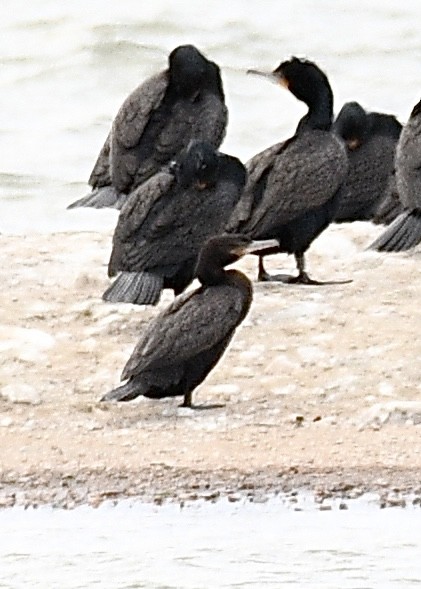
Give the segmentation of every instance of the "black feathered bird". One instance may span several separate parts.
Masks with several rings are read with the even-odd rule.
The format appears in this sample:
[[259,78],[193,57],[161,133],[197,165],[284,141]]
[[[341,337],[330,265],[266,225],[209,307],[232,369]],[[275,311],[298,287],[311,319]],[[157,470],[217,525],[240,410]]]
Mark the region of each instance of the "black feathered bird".
[[405,251],[421,243],[421,101],[419,101],[412,110],[408,122],[404,127],[397,145],[395,163],[395,172],[396,186],[403,211],[375,241],[369,247],[378,251],[387,251],[392,252]]
[[125,196],[171,161],[179,151],[187,146],[191,139],[208,140],[216,149],[221,144],[225,134],[228,116],[219,66],[209,60],[192,44],[176,47],[169,55],[169,65],[167,69],[149,78],[132,92],[124,102],[113,121],[111,130],[101,150],[89,180],[93,190],[89,195],[71,204],[68,208],[84,206],[96,207],[113,206],[120,208]]
[[242,236],[233,235],[211,237],[201,250],[196,271],[201,287],[179,296],[168,307],[149,323],[124,368],[121,379],[128,382],[103,396],[101,401],[129,401],[140,395],[151,398],[184,396],[183,406],[192,407],[192,393],[216,364],[229,344],[237,328],[247,315],[252,301],[252,285],[244,274],[236,270],[224,271],[224,267],[234,262],[247,253],[275,246],[277,242],[254,242]]
[[400,134],[402,126],[393,115],[367,111],[356,101],[344,104],[333,125],[334,132],[344,139],[347,147],[349,162],[349,172],[342,193],[338,209],[334,218],[336,223],[370,220],[374,219],[383,201],[387,198],[394,171],[394,159],[396,147]]
[[186,150],[182,150],[169,171],[160,171],[131,194],[121,210],[113,239],[113,247],[108,268],[109,277],[118,276],[104,294],[102,299],[112,302],[125,302],[139,304],[157,304],[164,288],[173,288],[175,295],[179,295],[194,278],[194,271],[200,250],[207,238],[222,233],[227,219],[242,194],[246,179],[246,172],[242,163],[236,158],[217,151],[207,142],[192,141]]
[[[254,71],[250,72],[262,75],[288,88],[297,99],[308,105],[308,112],[300,121],[294,136],[263,151],[252,158],[246,165],[248,172],[248,180],[245,191],[228,224],[228,231],[245,233],[255,239],[276,238],[280,244],[278,251],[295,255],[298,271],[298,277],[287,277],[286,281],[310,284],[321,284],[309,278],[305,270],[304,255],[311,243],[330,223],[334,217],[339,201],[341,189],[347,176],[348,161],[344,142],[331,132],[333,112],[333,95],[327,78],[317,65],[309,61],[294,57],[282,63],[270,74]],[[264,271],[262,256],[259,256],[259,280],[285,280],[284,276],[270,276]]]

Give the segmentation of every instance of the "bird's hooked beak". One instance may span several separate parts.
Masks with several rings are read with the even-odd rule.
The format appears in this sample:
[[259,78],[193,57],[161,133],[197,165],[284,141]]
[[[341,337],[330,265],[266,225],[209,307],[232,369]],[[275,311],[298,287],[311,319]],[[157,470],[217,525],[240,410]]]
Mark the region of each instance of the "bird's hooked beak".
[[280,85],[288,89],[289,85],[288,81],[283,75],[276,71],[272,72],[266,72],[258,70],[252,69],[248,69],[246,74],[262,77],[278,85]]
[[279,248],[279,244],[278,240],[274,239],[270,239],[266,240],[256,240],[252,241],[248,244],[242,247],[242,255],[253,253],[257,251],[261,251],[263,250],[275,248]]

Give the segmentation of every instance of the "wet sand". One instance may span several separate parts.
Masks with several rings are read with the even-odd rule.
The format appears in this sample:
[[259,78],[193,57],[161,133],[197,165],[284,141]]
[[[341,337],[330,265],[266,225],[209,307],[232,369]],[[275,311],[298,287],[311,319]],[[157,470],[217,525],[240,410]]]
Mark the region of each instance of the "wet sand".
[[[297,490],[312,490],[324,506],[333,497],[352,498],[369,491],[378,493],[380,506],[421,502],[421,370],[420,249],[404,254],[385,255],[364,250],[382,229],[366,222],[345,226],[331,226],[313,245],[307,257],[309,274],[318,279],[353,279],[352,283],[309,287],[256,283],[252,309],[220,363],[193,395],[194,402],[201,405],[224,404],[222,408],[194,411],[178,407],[179,399],[154,401],[142,398],[123,405],[98,403],[103,394],[118,384],[120,374],[146,322],[173,298],[167,291],[157,308],[105,304],[100,297],[109,283],[106,272],[111,244],[111,231],[17,236],[1,235],[0,374],[0,506],[51,504],[67,508],[83,503],[98,505],[104,500],[131,497],[154,502],[228,498],[233,502],[245,497],[257,501],[275,493],[286,492],[293,502]],[[281,255],[270,258],[268,270],[294,269],[293,259]],[[250,256],[236,265],[254,279],[256,275],[256,260]]]

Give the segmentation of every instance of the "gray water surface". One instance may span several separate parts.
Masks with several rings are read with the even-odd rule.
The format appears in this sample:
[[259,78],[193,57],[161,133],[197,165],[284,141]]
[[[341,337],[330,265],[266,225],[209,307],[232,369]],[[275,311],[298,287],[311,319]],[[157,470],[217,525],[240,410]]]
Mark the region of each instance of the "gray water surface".
[[217,502],[213,504],[196,503],[183,508],[173,504],[157,506],[123,502],[116,506],[105,505],[97,509],[85,507],[69,511],[44,508],[24,510],[15,508],[0,512],[0,588],[121,589],[150,588],[161,589],[291,587],[335,589],[403,589],[421,586],[421,525],[419,509],[392,508],[384,510],[372,506],[367,499],[348,502],[348,511],[339,511],[337,505],[330,511],[317,511],[310,499],[304,500],[303,511],[295,511],[281,502],[278,497],[263,504]]
[[327,72],[334,91],[336,112],[346,100],[359,100],[367,109],[391,112],[406,120],[421,92],[421,3],[416,0],[352,0],[263,0],[155,1],[121,0],[115,2],[100,0],[60,2],[56,0],[3,0],[0,4],[0,233],[112,227],[116,219],[109,211],[65,210],[66,205],[89,191],[87,180],[117,110],[130,91],[151,74],[166,67],[168,53],[178,44],[193,43],[221,65],[230,118],[223,150],[246,160],[262,149],[291,135],[305,109],[290,93],[262,80],[246,75],[246,68],[271,69],[293,54],[312,58]]

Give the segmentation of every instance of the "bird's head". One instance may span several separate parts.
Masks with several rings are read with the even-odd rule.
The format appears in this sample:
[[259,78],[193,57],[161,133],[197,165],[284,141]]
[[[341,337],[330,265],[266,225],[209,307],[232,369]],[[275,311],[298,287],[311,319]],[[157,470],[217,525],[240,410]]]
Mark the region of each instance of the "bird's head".
[[171,86],[175,89],[178,94],[186,97],[193,96],[201,89],[202,85],[206,82],[206,78],[209,73],[213,73],[214,64],[207,59],[194,45],[183,45],[174,49],[169,56],[169,78]]
[[218,152],[214,149],[210,143],[204,141],[192,140],[189,144],[186,149],[181,152],[171,166],[171,169],[176,178],[178,183],[184,188],[193,187],[198,190],[203,190],[215,184],[217,178],[219,163]]
[[247,71],[250,74],[262,76],[286,88],[298,99],[310,105],[319,99],[321,91],[328,88],[330,92],[330,86],[327,77],[319,67],[314,62],[301,58],[293,57],[288,60],[281,62],[279,66],[271,72],[267,72],[251,69]]

